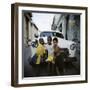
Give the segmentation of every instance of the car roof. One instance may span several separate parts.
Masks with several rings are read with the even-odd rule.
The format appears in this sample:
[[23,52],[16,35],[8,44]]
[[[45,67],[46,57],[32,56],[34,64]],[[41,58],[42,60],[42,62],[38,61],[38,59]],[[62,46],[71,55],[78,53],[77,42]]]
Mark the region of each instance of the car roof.
[[53,32],[60,33],[63,34],[61,32],[57,31],[43,31],[40,33],[45,32]]

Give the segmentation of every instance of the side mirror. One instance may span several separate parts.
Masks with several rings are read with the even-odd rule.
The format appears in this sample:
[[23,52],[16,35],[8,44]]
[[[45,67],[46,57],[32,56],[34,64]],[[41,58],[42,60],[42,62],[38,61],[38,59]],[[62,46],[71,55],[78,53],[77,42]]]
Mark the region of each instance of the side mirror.
[[35,36],[33,37],[38,38],[38,35],[36,34],[33,35]]
[[38,41],[33,41],[31,44],[32,47],[35,48],[38,46]]

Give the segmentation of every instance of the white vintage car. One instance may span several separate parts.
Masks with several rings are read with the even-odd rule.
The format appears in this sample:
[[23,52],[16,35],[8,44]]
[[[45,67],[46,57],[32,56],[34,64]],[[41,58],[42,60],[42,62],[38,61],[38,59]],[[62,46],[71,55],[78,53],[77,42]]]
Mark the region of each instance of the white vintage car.
[[45,43],[47,43],[47,37],[50,36],[52,37],[52,39],[55,37],[59,38],[58,39],[58,46],[61,48],[67,48],[69,52],[68,59],[68,60],[73,61],[71,60],[76,60],[76,55],[75,57],[76,51],[76,43],[74,41],[66,40],[63,35],[62,33],[54,31],[45,31],[41,32],[39,37],[36,39],[39,40],[39,38],[43,38]]

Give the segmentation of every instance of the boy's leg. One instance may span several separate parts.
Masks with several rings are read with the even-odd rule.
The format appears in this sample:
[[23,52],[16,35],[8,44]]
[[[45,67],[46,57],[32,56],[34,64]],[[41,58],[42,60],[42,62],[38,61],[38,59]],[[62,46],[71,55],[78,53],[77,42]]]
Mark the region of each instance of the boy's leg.
[[56,65],[60,73],[60,75],[63,75],[64,73],[64,60],[62,55],[60,55],[56,57]]
[[56,68],[56,66],[53,62],[52,64],[52,75],[57,75]]
[[40,65],[38,64],[36,64],[34,68],[35,72],[35,76],[39,76],[40,74]]

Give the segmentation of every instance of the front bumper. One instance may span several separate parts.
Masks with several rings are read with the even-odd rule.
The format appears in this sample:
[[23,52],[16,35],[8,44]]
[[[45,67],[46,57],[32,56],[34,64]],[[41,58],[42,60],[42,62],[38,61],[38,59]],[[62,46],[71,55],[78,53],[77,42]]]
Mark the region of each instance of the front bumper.
[[73,62],[77,61],[77,58],[75,57],[68,57],[64,59],[64,62]]

